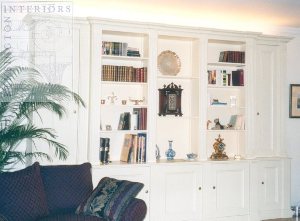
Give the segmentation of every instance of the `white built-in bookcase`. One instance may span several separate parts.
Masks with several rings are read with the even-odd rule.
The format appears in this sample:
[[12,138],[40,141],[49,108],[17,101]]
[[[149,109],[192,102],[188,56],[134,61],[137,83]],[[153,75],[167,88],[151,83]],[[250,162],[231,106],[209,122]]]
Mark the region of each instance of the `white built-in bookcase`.
[[[255,100],[253,97],[255,69],[255,38],[259,38],[262,34],[244,32],[226,31],[148,24],[96,19],[90,19],[91,29],[91,63],[89,144],[89,160],[94,164],[99,164],[99,137],[110,137],[110,161],[119,162],[125,133],[147,133],[147,155],[146,162],[155,162],[156,145],[160,148],[161,159],[165,159],[165,152],[168,147],[168,140],[173,140],[173,147],[176,152],[175,159],[187,160],[186,153],[198,153],[198,159],[204,160],[208,159],[213,151],[213,143],[219,134],[224,140],[226,152],[230,159],[237,155],[243,158],[254,157],[252,145],[255,139],[253,131],[255,119],[255,106],[251,104]],[[158,116],[158,89],[173,82],[183,88],[182,97],[182,110],[183,116]],[[118,82],[101,80],[102,65],[111,65],[141,67],[147,67],[147,82]],[[135,107],[147,108],[147,127],[144,131],[130,130],[126,131],[117,129],[121,112],[132,112]],[[208,84],[208,71],[214,70],[230,72],[243,69],[243,86],[225,86],[218,84]],[[157,59],[160,53],[169,50],[176,53],[180,60],[181,68],[177,75],[165,75],[160,72],[157,66]],[[129,47],[137,48],[142,56],[137,57],[102,55],[102,41],[119,42],[127,43]],[[242,126],[234,129],[220,130],[212,130],[214,119],[219,118],[221,124],[227,126],[232,115],[242,116]],[[245,53],[245,63],[219,62],[220,54],[224,51],[237,51]],[[117,99],[113,105],[107,98],[113,92]],[[144,101],[136,105],[128,100],[129,98],[136,99],[144,99]],[[213,98],[227,105],[211,105]],[[126,106],[122,104],[121,100],[127,100]],[[106,125],[110,125],[112,130],[106,130]],[[105,104],[100,103],[101,99],[106,99]],[[276,155],[275,151],[269,155]],[[208,121],[212,122],[207,126]],[[251,157],[248,153],[252,153]]]

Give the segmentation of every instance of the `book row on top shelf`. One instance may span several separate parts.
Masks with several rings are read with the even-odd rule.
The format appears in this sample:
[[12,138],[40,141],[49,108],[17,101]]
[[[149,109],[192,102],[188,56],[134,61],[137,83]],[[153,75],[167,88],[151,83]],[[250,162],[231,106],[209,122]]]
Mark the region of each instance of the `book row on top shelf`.
[[124,42],[111,42],[103,41],[102,44],[102,54],[105,55],[111,55],[122,56],[137,57],[141,57],[141,55],[139,49],[137,48],[128,47],[128,43]]

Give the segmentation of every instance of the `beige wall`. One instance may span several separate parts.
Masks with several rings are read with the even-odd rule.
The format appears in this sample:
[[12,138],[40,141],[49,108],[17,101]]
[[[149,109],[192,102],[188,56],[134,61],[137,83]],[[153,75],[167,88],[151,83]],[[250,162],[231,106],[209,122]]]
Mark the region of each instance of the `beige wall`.
[[288,43],[287,50],[287,71],[285,93],[284,95],[286,103],[285,120],[286,120],[285,125],[285,143],[288,148],[289,155],[292,159],[291,172],[291,193],[292,205],[300,204],[300,119],[294,118],[289,118],[288,113],[289,99],[289,84],[300,84],[300,35]]

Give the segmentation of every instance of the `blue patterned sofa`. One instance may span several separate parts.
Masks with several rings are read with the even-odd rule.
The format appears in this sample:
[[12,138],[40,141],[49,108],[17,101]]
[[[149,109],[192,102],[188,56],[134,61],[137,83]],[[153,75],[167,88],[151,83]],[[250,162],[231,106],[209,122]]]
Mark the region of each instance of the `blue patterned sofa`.
[[141,221],[145,218],[147,210],[146,203],[142,200],[135,198],[136,194],[141,190],[143,184],[106,178],[100,181],[97,187],[93,188],[91,173],[91,164],[87,163],[76,165],[40,166],[38,162],[20,171],[12,172],[0,173],[0,221]]

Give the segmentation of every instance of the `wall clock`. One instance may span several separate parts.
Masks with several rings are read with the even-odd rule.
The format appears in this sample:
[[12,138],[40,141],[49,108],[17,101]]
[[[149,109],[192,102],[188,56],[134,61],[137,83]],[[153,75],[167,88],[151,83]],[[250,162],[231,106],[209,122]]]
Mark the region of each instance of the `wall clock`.
[[158,115],[160,116],[173,115],[177,116],[181,116],[183,115],[181,109],[181,98],[182,90],[183,90],[180,85],[178,86],[172,82],[172,83],[167,86],[165,84],[162,89],[158,89],[159,91],[159,111]]

